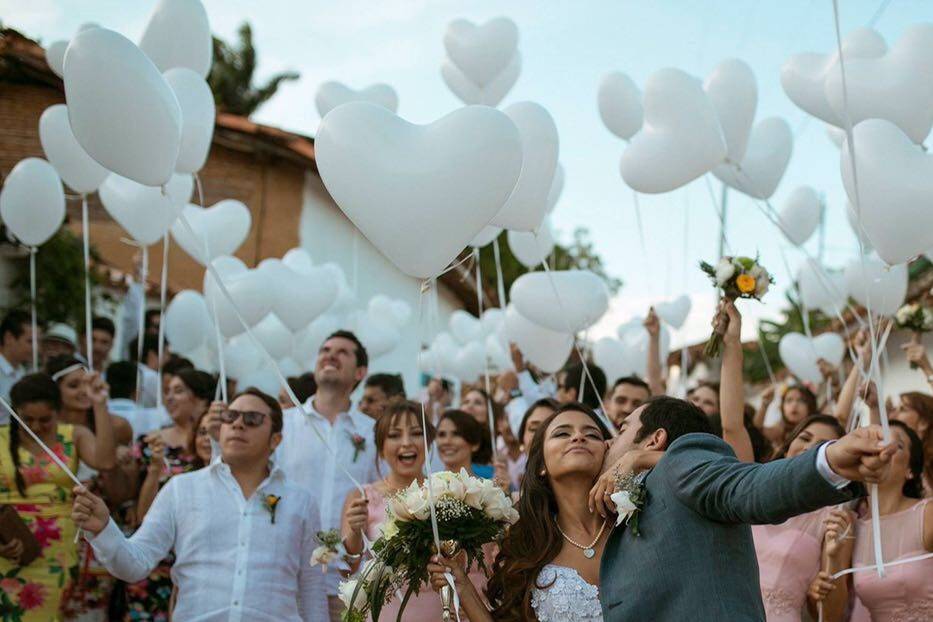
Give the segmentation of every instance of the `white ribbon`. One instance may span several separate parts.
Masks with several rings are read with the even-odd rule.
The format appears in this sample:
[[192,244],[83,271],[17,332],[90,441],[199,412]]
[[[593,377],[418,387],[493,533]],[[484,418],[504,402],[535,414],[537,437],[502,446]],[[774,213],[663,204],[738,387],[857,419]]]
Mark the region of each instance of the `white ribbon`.
[[165,326],[164,315],[166,306],[167,292],[167,281],[170,240],[168,232],[165,232],[163,239],[163,249],[160,290],[160,302],[159,313],[160,317],[158,339],[158,385],[156,395],[156,401],[157,409],[161,412],[162,402],[162,366],[165,338]]
[[[490,439],[492,447],[492,456],[494,465],[498,457],[498,451],[496,439],[496,424],[494,417],[490,387],[489,370],[488,357],[484,354],[484,378],[485,394],[487,410],[487,420],[489,427]],[[483,295],[480,260],[480,251],[475,247],[474,251],[476,282],[478,313],[478,318],[481,319],[483,314]]]
[[70,469],[29,427],[20,417],[4,398],[0,395],[0,403],[39,446],[57,466],[62,469],[71,480],[78,486],[85,486]]
[[89,227],[87,198],[85,194],[82,194],[82,226],[83,248],[83,257],[85,273],[85,315],[86,349],[86,358],[88,362],[88,366],[92,369],[94,368],[92,345],[92,320],[91,297],[90,270],[89,237]]
[[[141,407],[143,378],[142,372],[144,363],[142,359],[145,331],[145,313],[146,287],[148,279],[148,248],[144,245],[140,245],[142,256],[140,280],[143,290],[143,302],[140,306],[138,320],[137,357],[137,407]],[[161,393],[161,384],[157,389],[157,393]],[[160,331],[161,329],[161,320],[160,322]]]
[[455,614],[457,622],[461,622],[460,613],[460,600],[453,576],[449,571],[444,573],[444,577],[451,590]]
[[29,248],[30,252],[30,284],[31,306],[32,349],[33,371],[37,373],[39,368],[38,359],[38,339],[36,279],[36,258],[37,248],[33,246]]

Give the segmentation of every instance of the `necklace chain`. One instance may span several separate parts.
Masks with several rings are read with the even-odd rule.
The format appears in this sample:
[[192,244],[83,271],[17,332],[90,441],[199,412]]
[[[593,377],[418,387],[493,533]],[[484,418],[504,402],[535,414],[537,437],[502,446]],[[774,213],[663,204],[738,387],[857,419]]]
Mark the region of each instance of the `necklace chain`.
[[592,550],[601,537],[608,521],[604,520],[592,543],[588,546],[581,545],[569,537],[561,528],[555,517],[555,525],[565,540],[574,546],[585,551]]

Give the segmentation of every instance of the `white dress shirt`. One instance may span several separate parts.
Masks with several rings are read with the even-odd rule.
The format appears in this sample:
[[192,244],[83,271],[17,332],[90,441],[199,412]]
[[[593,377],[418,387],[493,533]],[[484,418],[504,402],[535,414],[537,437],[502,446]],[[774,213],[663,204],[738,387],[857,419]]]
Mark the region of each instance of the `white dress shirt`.
[[[157,495],[141,526],[128,540],[112,520],[98,536],[89,538],[98,559],[114,576],[131,583],[143,579],[173,549],[177,558],[170,574],[179,591],[173,619],[191,622],[223,621],[236,622],[267,621],[309,622],[329,619],[323,586],[323,574],[309,564],[319,526],[317,509],[307,492],[287,482],[281,469],[273,466],[270,474],[247,500],[227,465],[220,460],[198,471],[174,476]],[[264,502],[266,494],[280,496],[273,519]]]
[[[12,386],[22,378],[25,373],[24,367],[15,367],[0,353],[0,394],[5,400],[9,401],[9,396]],[[9,414],[5,408],[0,408],[0,425],[5,425],[9,423]]]
[[[349,412],[340,413],[332,424],[314,409],[313,397],[303,404],[307,414],[297,407],[284,411],[283,439],[277,450],[275,460],[286,474],[290,482],[308,490],[320,511],[320,523],[323,530],[340,529],[343,505],[348,495],[355,487],[344,468],[362,485],[380,479],[377,469],[374,436],[374,420],[361,413],[352,404]],[[325,575],[327,595],[336,595],[340,577],[334,565]],[[354,447],[353,438],[356,434],[363,439],[363,447],[358,453]],[[335,453],[330,452],[314,432],[315,427]]]

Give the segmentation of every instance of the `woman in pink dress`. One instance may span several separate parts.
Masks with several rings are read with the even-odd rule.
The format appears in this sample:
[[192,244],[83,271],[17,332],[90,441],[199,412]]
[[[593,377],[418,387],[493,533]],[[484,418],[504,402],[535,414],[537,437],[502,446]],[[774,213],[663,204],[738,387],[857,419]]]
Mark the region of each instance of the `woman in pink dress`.
[[[922,444],[916,433],[901,421],[891,421],[891,434],[899,449],[892,458],[890,471],[878,486],[878,498],[881,517],[881,539],[883,558],[886,564],[927,554],[933,551],[933,503],[928,499],[922,499],[924,454]],[[871,518],[867,503],[863,501],[855,527],[855,542],[852,567],[868,569],[853,573],[854,592],[866,611],[857,610],[852,618],[853,622],[869,619],[873,622],[929,622],[933,617],[933,558],[887,567],[884,578],[880,578],[874,568],[875,561],[872,537]]]

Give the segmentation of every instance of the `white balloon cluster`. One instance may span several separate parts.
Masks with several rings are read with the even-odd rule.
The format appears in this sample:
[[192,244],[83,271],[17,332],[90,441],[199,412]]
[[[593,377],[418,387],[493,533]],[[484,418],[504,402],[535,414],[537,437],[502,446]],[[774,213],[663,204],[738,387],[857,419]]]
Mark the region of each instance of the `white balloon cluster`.
[[[593,345],[593,358],[595,363],[602,368],[610,382],[625,376],[634,375],[645,378],[647,370],[647,355],[650,336],[644,327],[642,318],[635,318],[619,326],[617,330],[618,338],[606,337],[600,339]],[[660,354],[662,361],[666,359],[670,348],[670,333],[666,326],[662,326],[660,336]],[[683,303],[679,303],[678,311],[682,311]]]
[[513,87],[521,71],[521,56],[518,50],[518,29],[513,21],[505,17],[497,17],[479,26],[465,19],[454,20],[448,26],[443,42],[448,56],[441,68],[441,75],[448,87],[465,105],[484,105],[496,107]]

